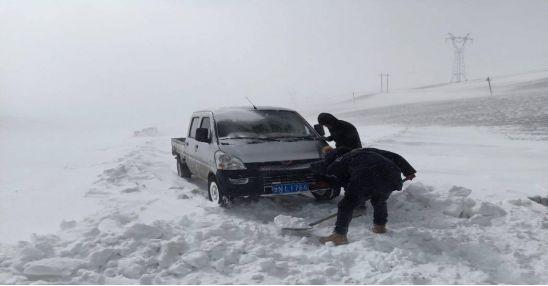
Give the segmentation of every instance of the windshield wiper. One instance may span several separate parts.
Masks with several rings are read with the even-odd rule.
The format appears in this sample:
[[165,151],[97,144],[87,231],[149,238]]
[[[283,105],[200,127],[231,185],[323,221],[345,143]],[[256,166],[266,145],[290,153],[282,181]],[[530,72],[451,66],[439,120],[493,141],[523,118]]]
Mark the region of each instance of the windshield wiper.
[[225,137],[219,138],[220,140],[237,139],[245,139],[254,140],[271,141],[280,141],[276,138],[268,137],[254,137],[240,136],[236,136],[234,137]]
[[313,136],[307,135],[298,136],[300,135],[289,135],[287,136],[281,136],[275,137],[273,138],[280,139],[298,140],[313,140],[317,139]]

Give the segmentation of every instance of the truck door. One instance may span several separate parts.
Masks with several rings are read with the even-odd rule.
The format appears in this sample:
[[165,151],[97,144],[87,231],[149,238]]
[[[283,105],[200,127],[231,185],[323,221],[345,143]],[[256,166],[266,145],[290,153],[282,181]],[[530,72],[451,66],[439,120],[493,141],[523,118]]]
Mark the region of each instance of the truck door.
[[192,174],[197,174],[196,165],[196,158],[197,142],[195,139],[196,134],[196,130],[199,126],[200,121],[198,116],[192,118],[191,123],[185,144],[185,160],[188,167]]
[[213,163],[214,159],[214,155],[212,150],[214,145],[213,140],[212,124],[210,116],[205,116],[201,118],[200,124],[200,128],[204,128],[208,129],[208,138],[210,138],[211,143],[205,142],[200,142],[196,141],[197,148],[196,149],[196,174],[203,179],[207,179],[209,173],[210,167]]

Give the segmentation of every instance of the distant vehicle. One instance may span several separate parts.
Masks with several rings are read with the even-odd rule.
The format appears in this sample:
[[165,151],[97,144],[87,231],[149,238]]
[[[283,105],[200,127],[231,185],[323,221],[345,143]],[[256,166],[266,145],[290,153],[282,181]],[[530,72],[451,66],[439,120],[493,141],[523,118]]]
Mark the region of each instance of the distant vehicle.
[[310,163],[321,158],[321,148],[328,145],[323,139],[324,131],[322,126],[317,125],[313,128],[296,112],[285,108],[265,107],[258,108],[237,107],[214,110],[193,112],[186,138],[171,138],[172,152],[176,160],[178,173],[183,178],[195,177],[208,182],[208,196],[210,200],[224,207],[234,198],[253,196],[271,196],[295,194],[310,192],[318,200],[330,200],[338,196],[340,191],[333,189],[314,189],[314,177],[310,170]]

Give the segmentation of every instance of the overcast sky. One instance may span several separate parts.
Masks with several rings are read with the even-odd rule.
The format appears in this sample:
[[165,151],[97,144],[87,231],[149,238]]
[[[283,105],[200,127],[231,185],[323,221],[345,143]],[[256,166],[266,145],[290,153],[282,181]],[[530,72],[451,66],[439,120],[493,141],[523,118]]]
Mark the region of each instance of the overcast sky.
[[189,110],[224,105],[246,105],[245,96],[251,97],[257,104],[286,106],[296,102],[302,108],[306,101],[322,97],[345,96],[353,91],[366,92],[379,90],[379,72],[390,72],[393,89],[449,81],[452,61],[452,47],[443,40],[449,31],[457,35],[470,34],[474,41],[466,51],[468,78],[517,73],[548,68],[548,1],[483,1],[479,0],[467,1],[265,1],[144,1],[128,0],[50,1],[0,0],[0,111],[2,115],[44,117],[139,120],[151,124],[158,120],[187,118]]

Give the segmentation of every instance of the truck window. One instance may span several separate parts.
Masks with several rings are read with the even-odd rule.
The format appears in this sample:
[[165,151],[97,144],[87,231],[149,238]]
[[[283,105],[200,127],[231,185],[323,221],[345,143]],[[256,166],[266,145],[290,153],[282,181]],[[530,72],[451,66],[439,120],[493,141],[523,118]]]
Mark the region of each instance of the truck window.
[[210,137],[211,136],[210,127],[210,118],[208,117],[203,117],[200,125],[200,128],[204,128],[208,129],[208,133]]
[[188,137],[193,138],[194,138],[196,133],[196,129],[198,128],[199,120],[199,118],[197,117],[193,117],[191,123],[191,125],[189,131]]
[[201,128],[207,128],[209,131],[210,127],[210,118],[208,117],[204,117],[203,119],[202,117],[202,121],[200,127]]

